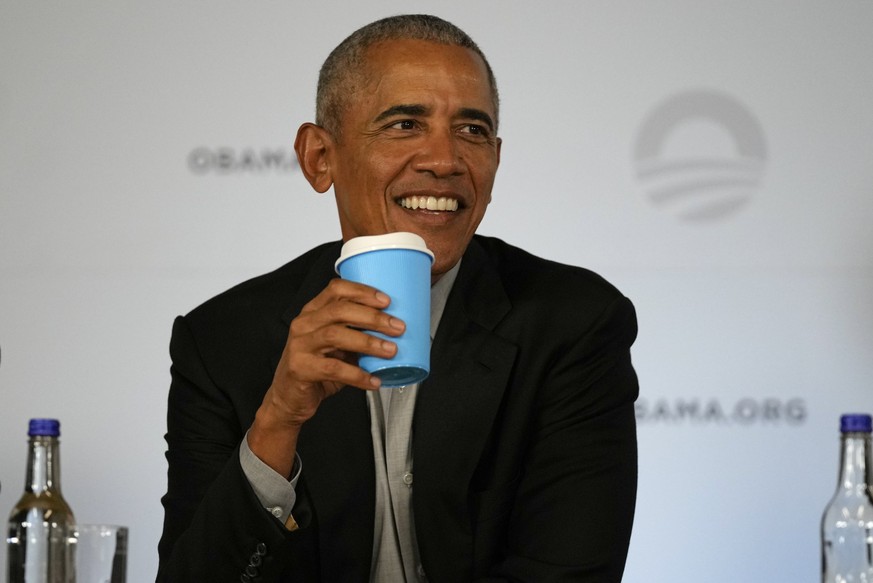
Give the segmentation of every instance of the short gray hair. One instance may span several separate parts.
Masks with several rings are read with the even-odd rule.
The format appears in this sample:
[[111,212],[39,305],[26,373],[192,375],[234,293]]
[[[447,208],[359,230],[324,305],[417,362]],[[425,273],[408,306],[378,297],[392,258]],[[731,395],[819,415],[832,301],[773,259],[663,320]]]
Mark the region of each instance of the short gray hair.
[[487,71],[496,123],[499,117],[499,99],[495,77],[486,57],[472,38],[454,24],[434,16],[419,14],[393,16],[373,22],[352,33],[332,51],[322,66],[319,75],[316,100],[316,123],[325,128],[333,135],[339,136],[341,116],[347,101],[355,92],[359,72],[363,67],[366,50],[376,43],[393,40],[419,40],[463,47],[471,50],[481,58]]

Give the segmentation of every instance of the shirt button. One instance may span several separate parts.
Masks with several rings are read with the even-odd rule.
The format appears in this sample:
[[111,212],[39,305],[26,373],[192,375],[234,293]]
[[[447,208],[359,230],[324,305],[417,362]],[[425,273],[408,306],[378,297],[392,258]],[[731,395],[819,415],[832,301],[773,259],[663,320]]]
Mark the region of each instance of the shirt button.
[[402,480],[405,485],[410,486],[413,484],[413,475],[411,472],[407,472],[403,475]]
[[279,518],[281,518],[282,514],[282,509],[279,507],[275,507],[271,509],[270,510],[270,511],[274,517]]
[[419,564],[417,567],[417,574],[419,578],[420,581],[424,582],[428,581],[424,570],[423,565]]

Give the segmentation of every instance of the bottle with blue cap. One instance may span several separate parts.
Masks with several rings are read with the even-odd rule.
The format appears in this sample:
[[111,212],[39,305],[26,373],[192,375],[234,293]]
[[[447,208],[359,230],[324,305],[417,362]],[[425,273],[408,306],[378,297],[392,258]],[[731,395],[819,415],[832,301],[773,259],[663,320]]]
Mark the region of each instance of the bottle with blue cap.
[[841,417],[841,454],[838,486],[834,495],[824,512],[821,525],[822,565],[822,583],[850,583],[873,582],[873,483],[871,479],[871,432],[873,420],[868,414],[846,414]]
[[60,424],[56,419],[31,419],[29,425],[29,450],[24,493],[11,512],[7,532],[7,583],[70,583],[75,581],[74,567],[75,533],[73,513],[61,494],[59,446]]

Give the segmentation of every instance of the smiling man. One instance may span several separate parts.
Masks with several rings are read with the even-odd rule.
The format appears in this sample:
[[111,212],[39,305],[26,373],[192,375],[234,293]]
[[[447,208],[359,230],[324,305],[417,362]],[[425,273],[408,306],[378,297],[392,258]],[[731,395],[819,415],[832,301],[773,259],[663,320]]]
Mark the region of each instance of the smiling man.
[[438,277],[457,264],[479,224],[488,205],[499,160],[500,140],[496,137],[497,101],[486,61],[470,48],[411,39],[397,39],[373,43],[366,51],[366,58],[359,71],[347,72],[357,78],[345,80],[355,88],[337,120],[324,125],[330,129],[307,123],[299,131],[296,146],[304,173],[317,191],[324,192],[332,185],[335,191],[343,239],[405,230],[422,235],[435,255],[434,277]]
[[158,581],[452,582],[475,581],[620,581],[628,549],[636,491],[636,444],[633,403],[639,390],[629,354],[637,330],[633,306],[615,288],[590,271],[543,260],[496,239],[474,235],[489,203],[500,156],[498,95],[492,71],[480,49],[456,26],[429,15],[384,18],[357,31],[331,52],[320,73],[315,123],[301,125],[295,145],[302,171],[316,192],[334,191],[343,239],[406,230],[421,235],[435,255],[432,276],[432,375],[420,385],[391,390],[356,365],[361,353],[391,358],[397,346],[366,331],[399,337],[405,324],[383,312],[391,300],[378,290],[336,278],[332,270],[342,242],[319,246],[276,271],[237,286],[175,321],[171,346],[173,360],[167,434],[169,471]]

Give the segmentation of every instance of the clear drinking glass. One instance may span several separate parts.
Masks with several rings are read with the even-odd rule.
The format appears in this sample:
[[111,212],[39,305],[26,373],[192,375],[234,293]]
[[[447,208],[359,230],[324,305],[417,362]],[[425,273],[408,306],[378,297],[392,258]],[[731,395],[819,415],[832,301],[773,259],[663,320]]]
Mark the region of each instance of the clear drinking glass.
[[128,528],[123,526],[102,524],[77,524],[76,529],[76,538],[75,567],[77,583],[126,583],[127,548],[128,540]]

